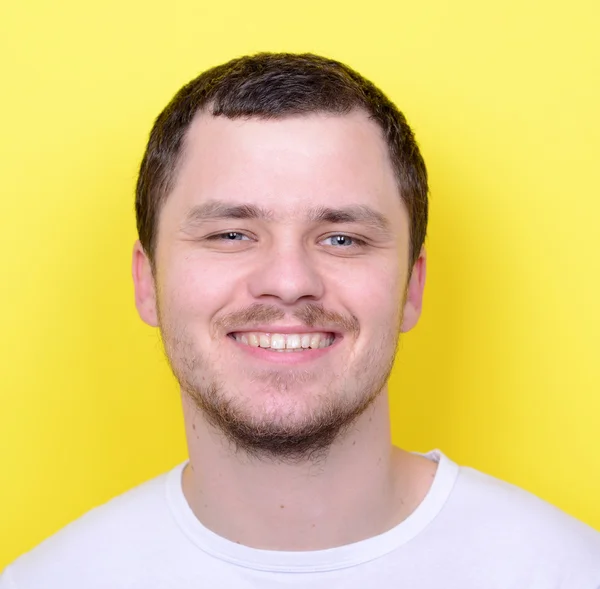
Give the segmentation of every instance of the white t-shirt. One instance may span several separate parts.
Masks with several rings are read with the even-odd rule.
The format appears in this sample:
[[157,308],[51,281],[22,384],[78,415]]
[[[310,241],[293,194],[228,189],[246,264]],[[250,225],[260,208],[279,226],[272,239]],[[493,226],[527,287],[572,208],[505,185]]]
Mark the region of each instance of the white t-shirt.
[[469,468],[459,467],[437,450],[425,456],[440,463],[431,488],[420,506],[403,522],[381,535],[342,547],[309,552],[268,551],[250,548],[220,537],[202,525],[188,506],[180,485],[183,465],[122,495],[78,519],[9,566],[0,579],[0,589],[268,589],[296,587],[310,589],[600,589],[600,533],[523,490]]

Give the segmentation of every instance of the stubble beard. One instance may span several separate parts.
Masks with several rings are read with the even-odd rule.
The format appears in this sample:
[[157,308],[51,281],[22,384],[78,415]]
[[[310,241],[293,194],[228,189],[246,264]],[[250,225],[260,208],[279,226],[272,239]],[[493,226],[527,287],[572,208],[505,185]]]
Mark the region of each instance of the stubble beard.
[[[308,386],[321,375],[309,371],[276,369],[245,375],[252,386],[264,386],[274,404],[261,410],[239,390],[234,393],[226,384],[226,379],[216,371],[198,350],[190,333],[182,326],[161,320],[160,327],[166,356],[181,389],[210,426],[222,435],[234,451],[258,460],[291,464],[322,461],[333,444],[344,436],[361,415],[365,413],[383,390],[392,369],[400,331],[401,309],[400,316],[362,358],[349,362],[344,372],[331,375],[322,391],[309,407],[291,407],[289,402],[285,403],[286,409],[278,410],[276,401],[285,401],[286,395],[297,395],[302,386]],[[312,304],[313,310],[319,315],[319,306]]]

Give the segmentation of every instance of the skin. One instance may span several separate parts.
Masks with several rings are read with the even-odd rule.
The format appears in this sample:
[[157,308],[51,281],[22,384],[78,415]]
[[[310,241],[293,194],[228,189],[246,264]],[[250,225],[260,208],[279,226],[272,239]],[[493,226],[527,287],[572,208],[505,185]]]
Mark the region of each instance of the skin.
[[[180,383],[190,462],[183,475],[183,491],[193,511],[203,524],[227,539],[257,548],[277,550],[317,550],[351,543],[382,533],[406,518],[425,497],[435,472],[435,463],[391,445],[387,382],[400,332],[411,330],[420,317],[426,268],[425,250],[409,269],[409,222],[379,128],[359,110],[343,116],[317,114],[273,120],[233,120],[201,114],[192,123],[175,185],[160,214],[154,271],[139,241],[133,249],[133,273],[137,309],[144,322],[160,328],[171,365]],[[248,347],[231,336],[246,331],[277,333],[317,331],[335,335],[333,346],[310,352],[280,353]],[[373,214],[342,218],[323,213],[323,208]]]

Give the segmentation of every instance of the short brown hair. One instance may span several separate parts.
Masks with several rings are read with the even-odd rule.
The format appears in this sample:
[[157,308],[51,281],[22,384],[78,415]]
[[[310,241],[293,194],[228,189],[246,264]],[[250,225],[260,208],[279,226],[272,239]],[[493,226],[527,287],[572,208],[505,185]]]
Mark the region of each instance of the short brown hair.
[[355,109],[361,109],[382,128],[399,188],[399,193],[408,211],[410,222],[410,270],[418,256],[425,239],[428,216],[428,187],[426,167],[413,134],[402,113],[375,85],[347,66],[337,61],[312,54],[260,53],[255,55],[240,57],[206,71],[180,89],[155,121],[140,168],[136,190],[136,213],[139,238],[153,266],[157,236],[158,216],[162,205],[173,187],[186,133],[198,112],[209,112],[214,116],[225,116],[229,118],[248,117],[271,119],[321,112],[344,115]]

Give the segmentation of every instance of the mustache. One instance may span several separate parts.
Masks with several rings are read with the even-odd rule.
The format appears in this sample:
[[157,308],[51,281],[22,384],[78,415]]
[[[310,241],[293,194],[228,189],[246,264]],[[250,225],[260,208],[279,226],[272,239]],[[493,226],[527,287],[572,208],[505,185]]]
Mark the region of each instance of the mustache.
[[229,333],[240,327],[248,327],[254,324],[267,324],[284,319],[289,316],[294,318],[308,328],[325,327],[332,331],[338,331],[358,336],[361,328],[358,319],[352,314],[345,315],[337,312],[325,309],[320,303],[308,303],[288,314],[278,306],[255,303],[246,308],[234,311],[218,319],[214,324],[215,334],[222,333]]

